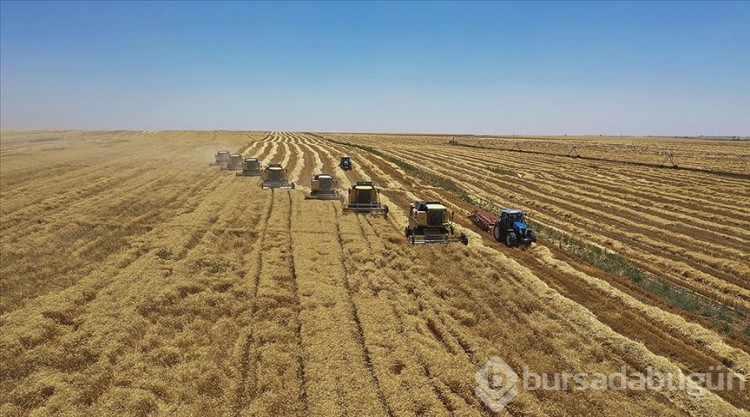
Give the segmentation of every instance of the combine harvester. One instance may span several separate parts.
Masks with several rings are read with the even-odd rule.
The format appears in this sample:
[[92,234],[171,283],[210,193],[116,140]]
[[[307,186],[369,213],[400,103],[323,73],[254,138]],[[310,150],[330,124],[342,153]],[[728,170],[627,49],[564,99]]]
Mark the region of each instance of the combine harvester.
[[456,236],[453,221],[453,213],[448,211],[447,207],[438,201],[416,201],[410,204],[409,223],[405,230],[405,235],[411,244],[450,243],[459,243],[468,244],[468,238],[463,232]]
[[387,217],[389,210],[387,205],[381,204],[380,199],[380,190],[375,187],[373,181],[358,181],[349,188],[348,200],[348,204],[344,205],[343,212],[367,213],[376,214],[382,214]]
[[224,170],[238,171],[242,169],[243,158],[241,154],[231,154],[225,167],[220,168]]
[[238,176],[261,176],[261,162],[256,158],[244,158],[242,165],[242,172],[235,174]]
[[313,176],[311,182],[311,190],[310,194],[306,195],[304,199],[331,200],[338,200],[343,202],[343,196],[336,190],[337,184],[332,175],[321,173]]
[[264,189],[272,189],[276,188],[289,189],[294,189],[296,185],[292,182],[289,182],[287,178],[287,170],[282,167],[281,164],[273,163],[267,166],[263,172],[261,186]]
[[212,166],[218,166],[225,167],[227,164],[229,160],[230,152],[227,150],[220,150],[216,153],[215,158],[215,162],[210,163],[209,165]]
[[470,216],[476,225],[486,232],[491,233],[497,241],[503,242],[510,247],[521,246],[526,249],[537,240],[535,232],[526,226],[524,211],[517,209],[502,209],[499,219],[477,210],[473,211]]

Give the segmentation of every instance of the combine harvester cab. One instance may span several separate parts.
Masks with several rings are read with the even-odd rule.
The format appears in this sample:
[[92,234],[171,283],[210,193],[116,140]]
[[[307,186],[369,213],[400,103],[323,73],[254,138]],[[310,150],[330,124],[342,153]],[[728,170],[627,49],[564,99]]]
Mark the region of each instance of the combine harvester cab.
[[242,170],[242,165],[243,159],[242,155],[238,154],[230,154],[229,157],[226,167],[222,167],[223,170],[227,170],[236,171]]
[[311,182],[311,190],[310,194],[306,195],[304,199],[331,200],[338,200],[343,202],[343,196],[337,191],[337,184],[332,175],[321,173],[313,176]]
[[535,232],[526,225],[524,211],[517,209],[502,209],[499,219],[479,211],[475,211],[471,213],[471,217],[475,224],[484,230],[491,233],[496,240],[504,243],[510,247],[521,246],[526,249],[537,240]]
[[348,202],[343,209],[344,213],[349,212],[361,213],[382,214],[387,217],[389,209],[387,205],[380,204],[380,190],[375,187],[373,181],[358,181],[349,188],[348,198]]
[[256,158],[244,158],[242,165],[242,172],[235,174],[238,176],[261,176],[261,162]]
[[409,223],[405,229],[405,235],[411,244],[450,243],[459,243],[468,244],[468,238],[463,232],[456,236],[453,221],[453,213],[448,211],[447,207],[438,201],[416,201],[410,204],[409,217]]
[[352,168],[352,161],[350,157],[346,155],[343,155],[340,160],[340,167],[344,170],[351,170]]
[[264,189],[272,189],[276,188],[289,189],[294,189],[296,185],[292,182],[289,182],[287,178],[287,171],[279,163],[272,163],[267,166],[263,172],[261,186]]
[[226,167],[227,164],[229,160],[230,152],[227,150],[220,150],[216,153],[215,158],[215,162],[210,163],[209,165],[211,166],[215,166]]

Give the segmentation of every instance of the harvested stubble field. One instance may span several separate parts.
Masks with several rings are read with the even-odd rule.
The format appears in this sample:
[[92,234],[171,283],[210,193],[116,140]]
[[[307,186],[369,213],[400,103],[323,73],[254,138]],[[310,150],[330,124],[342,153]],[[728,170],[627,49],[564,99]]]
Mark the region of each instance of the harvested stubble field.
[[[587,138],[527,139],[563,151],[571,141],[583,141],[598,161],[501,149],[502,138],[471,139],[470,146],[448,145],[449,137],[251,132],[63,132],[3,131],[0,142],[0,372],[0,415],[289,415],[342,416],[477,415],[493,413],[475,396],[475,374],[491,356],[500,356],[519,374],[525,366],[535,373],[647,371],[677,374],[724,372],[750,376],[750,182],[745,164],[750,144],[743,142]],[[521,391],[502,413],[513,415],[747,415],[750,409],[748,390],[713,391],[694,397],[683,391],[625,391]],[[407,204],[415,198],[443,200],[455,213],[458,226],[470,235],[470,245],[411,247],[403,236]],[[339,202],[303,200],[311,174],[322,171],[335,174],[342,189],[357,179],[372,179],[383,188],[383,200],[392,208],[389,219],[343,214]],[[526,210],[540,234],[540,243],[526,251],[506,248],[475,228],[465,215],[477,205],[489,208],[516,206]],[[298,190],[261,190],[257,178],[243,178],[207,165],[221,147],[285,165]],[[667,169],[629,163],[623,149],[653,145],[704,157],[699,170]],[[353,155],[355,170],[344,172],[336,166],[341,153]]]

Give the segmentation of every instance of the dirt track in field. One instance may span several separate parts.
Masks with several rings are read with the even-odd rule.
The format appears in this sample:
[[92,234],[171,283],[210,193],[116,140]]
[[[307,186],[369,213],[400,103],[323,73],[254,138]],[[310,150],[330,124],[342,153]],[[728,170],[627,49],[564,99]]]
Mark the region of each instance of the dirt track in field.
[[[623,277],[601,271],[544,239],[528,251],[505,248],[464,218],[472,206],[455,195],[412,176],[391,161],[340,142],[360,143],[438,176],[453,178],[480,200],[526,209],[534,219],[615,251],[638,266],[695,293],[738,310],[749,308],[748,268],[749,184],[741,179],[618,164],[605,171],[579,160],[517,153],[508,161],[506,151],[450,146],[445,138],[270,132],[3,132],[0,150],[0,247],[2,251],[0,320],[1,414],[43,413],[96,414],[307,415],[479,415],[492,413],[475,395],[475,374],[491,356],[501,356],[515,371],[615,373],[623,366],[632,372],[658,371],[675,375],[728,369],[746,376],[750,373],[748,338],[719,331],[710,318],[680,309]],[[746,415],[750,399],[746,391],[709,392],[697,398],[681,391],[522,391],[503,411],[511,415]],[[411,247],[403,236],[406,208],[416,198],[441,200],[455,211],[459,226],[470,235],[470,245]],[[303,200],[312,174],[322,171],[334,174],[342,190],[355,180],[372,179],[382,188],[383,201],[393,209],[388,219],[342,213],[340,202]],[[258,178],[244,177],[207,165],[220,147],[285,165],[297,190],[261,190]],[[346,172],[337,167],[340,154],[352,155],[355,169]]]

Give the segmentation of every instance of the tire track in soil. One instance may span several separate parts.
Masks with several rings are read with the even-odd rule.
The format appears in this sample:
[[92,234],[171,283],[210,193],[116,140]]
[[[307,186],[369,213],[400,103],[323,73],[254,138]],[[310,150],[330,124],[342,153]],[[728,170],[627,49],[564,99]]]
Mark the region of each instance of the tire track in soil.
[[387,402],[380,383],[373,366],[372,355],[367,346],[366,340],[358,309],[354,300],[354,291],[351,285],[349,277],[353,272],[346,261],[346,257],[344,251],[344,243],[339,222],[342,220],[342,214],[332,206],[331,207],[334,212],[336,230],[336,234],[338,241],[341,265],[344,269],[344,277],[343,281],[348,297],[349,304],[356,327],[358,342],[365,358],[366,366],[383,412],[390,417],[396,416]]
[[[442,405],[444,409],[452,413],[455,412],[454,407],[448,399],[447,394],[439,379],[432,377],[428,364],[424,357],[417,352],[413,352],[413,358],[422,371],[422,375],[430,382],[429,385],[432,392]],[[375,229],[370,218],[372,216],[364,215],[356,215],[359,228],[362,238],[367,244],[368,250],[376,256],[381,253],[385,253],[386,249],[381,240],[380,236]],[[399,290],[403,287],[403,283],[397,281],[391,277],[392,286],[393,292],[402,293],[399,295],[419,304],[420,311],[427,311],[423,302],[416,299],[417,293],[405,295]],[[441,345],[442,345],[447,352],[453,355],[457,354],[456,350],[442,337],[435,332],[435,325],[430,326],[431,320],[427,319],[427,326]],[[390,302],[390,307],[400,329],[407,328],[403,318],[394,302]],[[370,231],[376,238],[372,239],[366,230]],[[373,246],[379,247],[373,251]],[[362,220],[363,216],[365,218],[364,225]],[[408,279],[405,275],[404,279]]]
[[309,409],[307,389],[308,385],[308,380],[306,374],[306,369],[303,356],[304,348],[302,341],[300,311],[302,307],[299,292],[295,264],[293,242],[291,235],[292,231],[292,225],[293,201],[291,192],[287,192],[288,202],[290,211],[288,217],[287,230],[289,234],[289,243],[288,248],[290,256],[290,264],[292,291],[293,296],[296,302],[295,309],[295,325],[296,343],[298,351],[298,359],[299,375],[301,382],[302,394],[301,392],[303,407],[306,415],[309,415]]
[[[235,391],[236,400],[233,409],[233,415],[237,417],[241,416],[242,410],[246,408],[252,398],[248,398],[248,391],[253,394],[256,389],[258,383],[257,376],[257,367],[252,369],[254,374],[250,377],[251,363],[250,365],[251,350],[255,343],[253,329],[254,319],[257,308],[257,297],[262,273],[263,261],[263,248],[269,229],[269,220],[273,211],[275,190],[271,189],[269,195],[267,206],[263,219],[259,224],[263,228],[253,245],[257,250],[256,273],[253,280],[253,291],[250,299],[251,303],[249,310],[252,315],[249,326],[249,331],[242,346],[242,356],[240,360],[240,381]],[[252,388],[248,387],[248,380],[252,379]]]
[[[438,379],[431,376],[429,364],[423,356],[413,353],[411,358],[421,370],[421,374],[429,383],[430,391],[441,404],[443,409],[453,413],[457,406],[472,408],[469,404],[476,401],[470,397],[460,396],[461,401],[458,405],[449,399],[449,389]],[[375,256],[386,251],[381,235],[373,224],[372,216],[352,214],[356,219],[361,238],[366,243],[369,252]],[[469,357],[473,357],[469,346],[464,343],[455,335],[455,331],[445,331],[454,339],[453,344],[446,341],[446,335],[439,336],[434,332],[435,326],[434,321],[432,326],[426,324],[436,338],[450,355],[454,355],[459,351]],[[392,184],[393,178],[382,178],[383,172],[377,175],[367,172],[364,167],[355,167],[354,172],[345,173],[352,181],[354,176],[367,178],[387,184]],[[390,307],[400,329],[407,328],[396,306],[392,304]],[[396,288],[401,288],[403,284],[391,278],[393,291],[398,292]],[[333,159],[330,152],[326,152],[328,161]],[[368,356],[368,366],[372,366],[372,357]],[[364,165],[364,158],[359,158],[359,165]],[[420,306],[420,310],[425,308],[421,302],[416,301]],[[357,315],[358,327],[363,328]],[[389,226],[398,229],[391,221]],[[352,285],[347,284],[348,291]],[[372,232],[373,238],[367,231]],[[408,296],[409,300],[415,296]],[[339,228],[339,237],[342,234]]]

